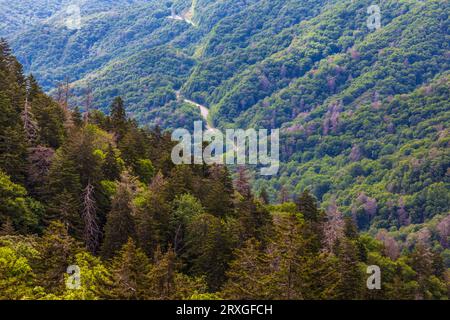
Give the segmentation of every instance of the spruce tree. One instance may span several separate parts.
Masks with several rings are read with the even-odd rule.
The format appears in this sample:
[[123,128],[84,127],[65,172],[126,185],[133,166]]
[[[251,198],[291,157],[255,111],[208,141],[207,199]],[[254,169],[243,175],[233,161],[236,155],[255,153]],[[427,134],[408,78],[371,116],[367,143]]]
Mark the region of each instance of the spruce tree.
[[136,239],[136,231],[134,218],[135,210],[133,203],[134,194],[132,178],[127,173],[123,173],[115,195],[114,196],[112,202],[112,208],[107,217],[107,221],[105,227],[105,233],[104,242],[102,248],[102,255],[106,258],[110,258],[127,242],[129,238]]
[[110,113],[110,129],[115,133],[116,137],[116,141],[121,141],[127,132],[128,126],[127,118],[125,109],[124,102],[121,97],[116,97],[113,102],[111,106]]

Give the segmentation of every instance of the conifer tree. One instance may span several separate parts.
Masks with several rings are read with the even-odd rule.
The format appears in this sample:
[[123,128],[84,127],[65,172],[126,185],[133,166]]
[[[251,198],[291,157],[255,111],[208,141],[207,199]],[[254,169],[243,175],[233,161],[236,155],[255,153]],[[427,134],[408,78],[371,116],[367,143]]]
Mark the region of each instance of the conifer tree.
[[136,239],[136,230],[134,218],[135,210],[133,203],[134,193],[133,188],[134,188],[132,179],[127,172],[123,173],[115,195],[114,196],[112,202],[112,208],[107,217],[107,221],[105,227],[105,233],[104,242],[102,248],[102,255],[106,258],[111,258],[127,242],[129,238]]
[[0,42],[0,169],[3,169],[11,178],[15,182],[25,182],[27,149],[28,145],[26,137],[23,128],[23,123],[21,119],[20,112],[23,108],[25,101],[25,93],[22,89],[24,85],[24,80],[20,66],[12,55],[9,46],[3,38]]
[[305,221],[305,229],[304,233],[309,245],[310,250],[315,252],[319,252],[323,245],[324,234],[323,233],[323,227],[325,220],[325,215],[323,211],[319,210],[316,200],[314,196],[310,194],[306,189],[296,201],[298,211],[303,214]]
[[249,175],[248,171],[245,166],[239,166],[237,170],[237,177],[235,183],[235,189],[244,199],[248,199],[252,196],[250,184],[248,175]]
[[113,288],[111,293],[114,299],[123,299],[128,300],[145,299],[149,284],[147,276],[149,271],[149,259],[141,249],[137,248],[134,241],[130,238],[126,242],[118,253],[114,257],[111,264],[111,270],[113,281]]
[[149,286],[148,294],[150,299],[159,300],[165,300],[170,299],[176,292],[176,285],[175,281],[177,266],[176,256],[172,248],[168,249],[167,253],[163,254],[160,248],[157,248],[155,254],[153,263],[148,274]]
[[186,236],[186,252],[183,257],[190,274],[196,276],[205,275],[208,285],[211,290],[218,290],[225,280],[225,273],[232,256],[232,251],[236,245],[235,237],[232,232],[236,230],[230,230],[225,221],[206,213],[194,217],[187,227]]
[[83,191],[83,200],[82,217],[84,224],[84,229],[83,236],[86,247],[91,253],[95,253],[97,251],[100,241],[100,236],[101,236],[96,212],[97,208],[95,197],[95,190],[93,185],[89,182],[85,189]]
[[114,181],[119,180],[121,172],[121,169],[117,161],[115,151],[111,143],[109,143],[106,152],[106,156],[104,161],[103,162],[102,166],[102,170],[104,177],[108,180]]
[[136,215],[136,226],[139,246],[149,255],[152,255],[158,244],[165,248],[167,244],[171,241],[169,231],[170,213],[171,209],[167,197],[167,183],[160,171],[153,180],[148,189],[143,193]]
[[169,221],[172,246],[174,251],[177,255],[185,249],[185,243],[186,229],[188,224],[197,216],[204,213],[204,210],[200,201],[193,196],[189,194],[184,194],[186,195],[178,196],[173,202],[173,212],[170,218],[170,223]]
[[246,240],[246,242],[242,249],[236,249],[234,255],[236,258],[230,263],[230,267],[227,273],[227,280],[221,293],[226,299],[239,300],[247,300],[251,299],[264,300],[276,299],[274,286],[275,286],[273,275],[271,267],[272,262],[270,258],[261,248],[261,244],[254,239]]
[[116,141],[121,141],[126,133],[128,128],[127,123],[128,125],[127,118],[124,103],[121,97],[116,97],[111,105],[110,114],[110,129],[115,133],[116,137]]
[[70,234],[75,236],[80,240],[82,237],[83,223],[81,217],[81,198],[82,190],[79,173],[77,171],[77,165],[74,160],[69,154],[66,146],[58,151],[50,168],[45,198],[48,205],[45,219],[47,223],[56,220],[62,221],[68,227]]
[[10,217],[7,217],[5,221],[2,225],[0,229],[0,236],[15,235],[16,233],[12,220]]
[[206,210],[210,213],[219,217],[224,217],[234,215],[234,207],[233,200],[234,192],[233,183],[226,166],[212,166],[208,168],[209,174],[207,178],[203,179],[201,184],[199,197],[204,205]]
[[69,235],[67,227],[62,223],[54,220],[48,227],[38,245],[40,254],[35,268],[36,269],[40,280],[40,284],[49,291],[53,293],[59,293],[64,290],[65,284],[64,278],[67,268],[73,261],[71,260],[78,249],[78,246],[74,239]]

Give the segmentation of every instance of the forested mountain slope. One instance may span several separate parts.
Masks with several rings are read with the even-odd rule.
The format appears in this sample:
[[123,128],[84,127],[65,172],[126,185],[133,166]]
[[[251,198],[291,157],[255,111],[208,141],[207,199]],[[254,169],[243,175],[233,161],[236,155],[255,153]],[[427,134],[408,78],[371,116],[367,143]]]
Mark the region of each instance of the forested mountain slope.
[[[75,84],[76,101],[81,102],[84,90],[89,85],[93,88],[96,105],[104,110],[115,95],[123,96],[132,115],[142,123],[159,123],[162,127],[175,126],[188,114],[196,111],[184,106],[183,112],[178,112],[180,105],[176,103],[175,91],[182,87],[206,56],[212,54],[220,55],[225,47],[231,52],[211,64],[222,70],[227,69],[228,77],[241,70],[288,46],[293,37],[293,30],[300,21],[316,16],[327,1],[244,1],[240,0],[224,1],[201,0],[193,2],[187,1],[168,2],[151,1],[112,5],[107,1],[89,1],[80,5],[82,21],[80,30],[68,30],[62,21],[56,18],[42,21],[32,27],[13,34],[5,33],[19,59],[24,65],[26,70],[34,73],[48,91],[66,78]],[[193,4],[195,8],[193,18],[195,26],[185,22],[167,18],[174,12],[185,13]],[[277,35],[277,41],[267,38],[267,34]],[[213,83],[219,80],[208,76],[208,81]],[[203,82],[198,79],[196,86],[203,87]],[[229,57],[233,57],[233,68],[230,64]],[[54,14],[58,17],[65,17],[63,13]],[[196,117],[192,114],[189,119]]]
[[[55,93],[59,83],[67,79],[73,87],[71,104],[84,110],[89,87],[93,98],[92,107],[106,111],[114,97],[123,96],[128,114],[144,125],[160,125],[164,130],[190,126],[202,116],[196,106],[183,102],[184,97],[202,104],[210,109],[210,120],[217,128],[238,127],[282,128],[282,164],[279,176],[254,181],[254,190],[269,192],[271,202],[289,199],[308,188],[321,202],[324,208],[337,205],[345,215],[352,215],[360,228],[376,234],[381,227],[397,233],[411,224],[421,226],[450,211],[449,134],[449,66],[450,60],[449,1],[388,0],[380,2],[381,28],[372,31],[367,25],[369,0],[347,1],[317,0],[246,0],[117,1],[97,0],[80,2],[82,22],[79,31],[65,27],[66,9],[71,1],[42,1],[0,2],[4,24],[0,29],[0,34],[7,37],[27,72],[32,72],[46,90]],[[397,240],[406,241],[399,234]]]
[[[319,209],[316,199],[307,191],[298,194],[294,202],[284,201],[277,205],[268,205],[268,193],[257,196],[252,192],[246,167],[240,167],[233,182],[227,167],[200,165],[174,166],[170,156],[173,145],[169,133],[141,128],[126,116],[123,100],[119,97],[112,100],[108,116],[94,109],[82,115],[78,109],[70,110],[66,98],[55,101],[44,93],[35,79],[25,75],[6,42],[0,41],[0,299],[154,299],[297,299],[447,299],[450,291],[449,252],[449,215],[436,215],[424,224],[410,225],[394,235],[404,241],[397,241],[383,229],[375,237],[359,233],[353,216],[344,216],[334,203],[326,212]],[[411,112],[433,113],[448,92],[448,78],[441,78],[428,87],[392,102],[393,112],[404,104],[411,104]],[[428,166],[439,168],[440,148],[448,140],[445,135],[427,142],[426,131],[433,133],[433,122],[425,121],[416,137],[435,148]],[[372,290],[367,286],[368,266],[379,266],[382,273],[382,290]],[[419,149],[401,152],[405,159],[423,150]],[[431,208],[440,208],[443,195],[434,195],[436,202]],[[369,208],[372,200],[360,198]],[[415,190],[414,177],[408,187]],[[420,109],[425,103],[430,109]],[[433,181],[438,175],[426,179]]]

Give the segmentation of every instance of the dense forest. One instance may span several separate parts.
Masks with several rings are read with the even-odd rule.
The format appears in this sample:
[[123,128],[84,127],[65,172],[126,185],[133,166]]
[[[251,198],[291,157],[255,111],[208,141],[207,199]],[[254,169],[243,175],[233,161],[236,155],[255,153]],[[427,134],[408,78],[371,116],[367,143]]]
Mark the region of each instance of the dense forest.
[[[232,178],[231,170],[221,166],[174,166],[170,157],[173,144],[169,133],[157,128],[142,128],[125,114],[125,101],[118,97],[112,100],[108,114],[95,110],[89,94],[84,102],[85,111],[69,108],[70,84],[61,85],[54,99],[45,94],[33,76],[26,76],[5,40],[1,40],[0,48],[0,299],[446,299],[449,295],[449,271],[444,259],[449,247],[449,216],[430,213],[427,228],[421,228],[409,246],[400,247],[392,235],[383,229],[375,237],[359,232],[360,215],[344,215],[334,201],[323,211],[312,193],[306,190],[291,197],[280,190],[280,200],[275,203],[264,189],[256,195],[251,186],[250,172],[244,167],[236,168]],[[382,269],[382,290],[369,290],[366,284],[368,266],[377,265]],[[437,93],[422,111],[433,113],[433,105],[440,103],[440,95],[448,97],[448,83],[440,79],[429,90]],[[422,106],[422,99],[429,99],[425,89],[391,102],[394,109],[404,104]],[[433,140],[436,150],[429,164],[418,163],[419,167],[439,164],[439,144],[448,143],[448,137],[442,134],[443,141]],[[81,287],[72,288],[68,268],[76,266]],[[374,210],[373,198],[359,196],[361,210]],[[405,206],[399,199],[399,216],[405,219],[420,219],[406,216]],[[419,140],[416,147],[401,151],[406,155],[422,152]],[[425,128],[423,132],[411,132],[426,141]],[[369,170],[370,162],[352,170]],[[448,195],[444,190],[441,195],[433,195],[437,201]],[[414,188],[414,183],[407,181],[407,187]]]
[[[63,28],[62,16],[58,11],[69,1],[51,0],[49,6],[36,6],[36,15],[29,15],[30,0],[15,2],[6,16],[12,27],[0,29],[0,36],[7,37],[27,72],[32,72],[47,91],[57,94],[59,83],[68,81],[74,90],[69,102],[84,111],[86,95],[91,92],[94,107],[107,113],[112,100],[117,96],[124,98],[127,115],[142,125],[170,130],[180,127],[191,128],[194,120],[202,119],[197,108],[183,101],[180,96],[203,104],[210,109],[210,121],[218,128],[282,128],[282,161],[280,174],[270,179],[256,179],[252,188],[258,194],[266,189],[272,202],[278,201],[281,188],[290,198],[308,188],[319,201],[323,210],[335,202],[345,215],[354,214],[360,229],[369,230],[374,237],[380,228],[396,232],[402,227],[423,224],[449,212],[450,204],[448,133],[448,83],[450,58],[449,1],[387,0],[380,4],[382,27],[374,32],[367,27],[369,0],[226,0],[126,1],[94,0],[81,5],[82,27],[79,31]],[[168,19],[172,11],[180,14],[186,11],[195,2],[194,25]],[[374,204],[375,210],[363,210],[367,198]],[[30,26],[13,22],[24,20],[41,22]],[[407,245],[405,237],[397,234],[395,239]],[[408,217],[399,217],[398,212],[406,213]]]

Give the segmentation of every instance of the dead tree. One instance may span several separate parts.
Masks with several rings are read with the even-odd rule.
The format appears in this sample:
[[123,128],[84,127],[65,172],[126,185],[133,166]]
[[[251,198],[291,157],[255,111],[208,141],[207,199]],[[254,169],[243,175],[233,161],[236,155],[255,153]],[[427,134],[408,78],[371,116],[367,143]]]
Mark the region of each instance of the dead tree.
[[86,247],[90,252],[95,253],[98,248],[99,244],[100,236],[100,231],[97,220],[96,211],[97,210],[94,195],[94,188],[90,182],[89,182],[83,192],[83,207],[82,216],[84,224],[84,233],[83,235]]
[[64,126],[68,129],[73,128],[74,124],[73,121],[72,114],[69,107],[69,100],[71,95],[70,86],[68,79],[64,79],[66,80],[64,82],[59,84],[58,86],[57,95],[57,101],[64,113],[65,121]]

